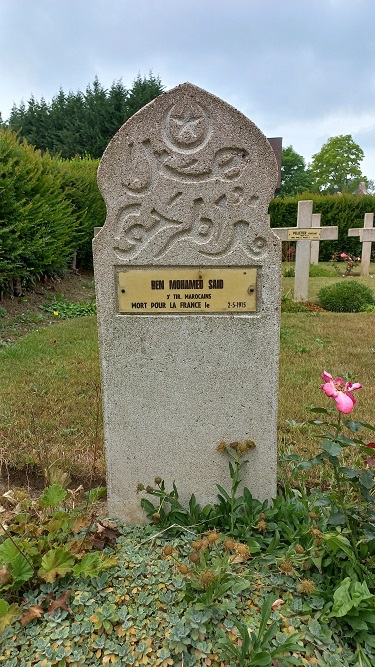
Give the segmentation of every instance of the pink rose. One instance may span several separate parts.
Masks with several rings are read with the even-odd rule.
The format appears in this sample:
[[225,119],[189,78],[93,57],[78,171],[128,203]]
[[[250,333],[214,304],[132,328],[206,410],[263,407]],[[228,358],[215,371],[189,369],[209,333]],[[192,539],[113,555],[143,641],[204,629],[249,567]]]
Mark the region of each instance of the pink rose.
[[362,387],[360,383],[345,382],[344,379],[340,377],[335,379],[328,373],[325,370],[322,375],[322,378],[325,384],[321,385],[321,389],[325,392],[327,396],[331,397],[335,400],[337,409],[342,413],[349,414],[352,410],[356,401],[355,400],[351,392]]

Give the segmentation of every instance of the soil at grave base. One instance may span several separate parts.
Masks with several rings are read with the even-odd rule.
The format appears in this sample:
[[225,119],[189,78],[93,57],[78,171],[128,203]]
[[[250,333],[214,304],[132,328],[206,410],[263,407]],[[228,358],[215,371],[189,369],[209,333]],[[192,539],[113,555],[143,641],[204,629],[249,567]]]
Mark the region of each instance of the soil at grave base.
[[[95,298],[95,291],[92,271],[70,271],[63,277],[46,278],[37,282],[33,289],[25,290],[18,296],[10,297],[6,296],[0,300],[0,307],[6,311],[4,315],[1,309],[0,324],[0,341],[4,343],[11,343],[30,332],[34,329],[50,325],[53,320],[50,315],[44,312],[40,307],[48,304],[57,296],[67,302],[90,301]],[[40,315],[44,318],[39,320]]]
[[[4,495],[15,490],[20,490],[25,492],[30,498],[34,500],[40,497],[47,484],[43,476],[36,471],[19,470],[15,468],[7,467],[3,466],[0,471],[0,518],[4,510],[11,511],[13,506]],[[76,506],[84,505],[84,493],[92,488],[106,485],[106,480],[102,477],[89,480],[73,477],[68,485],[68,489],[75,490],[82,485],[82,490],[78,497]],[[107,515],[108,511],[106,497],[96,502],[94,508],[96,512],[102,516]]]
[[307,310],[311,312],[326,312],[325,309],[318,305],[318,304],[310,302],[306,302],[305,305]]

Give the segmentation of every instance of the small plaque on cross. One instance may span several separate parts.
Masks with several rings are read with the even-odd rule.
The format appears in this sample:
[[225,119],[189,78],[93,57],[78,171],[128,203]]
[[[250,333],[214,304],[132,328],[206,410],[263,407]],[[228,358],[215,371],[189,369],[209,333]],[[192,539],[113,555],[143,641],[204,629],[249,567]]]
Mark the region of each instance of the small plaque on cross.
[[288,229],[288,233],[287,238],[288,241],[293,240],[320,240],[321,236],[321,230],[318,228],[312,228],[300,229],[294,228],[296,229]]

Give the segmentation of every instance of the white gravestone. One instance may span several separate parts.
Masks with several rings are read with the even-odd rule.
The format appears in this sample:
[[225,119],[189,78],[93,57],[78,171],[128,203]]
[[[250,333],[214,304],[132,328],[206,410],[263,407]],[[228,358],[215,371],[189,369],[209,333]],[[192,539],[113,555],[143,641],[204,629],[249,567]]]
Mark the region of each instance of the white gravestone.
[[215,501],[217,482],[229,487],[227,458],[216,450],[220,442],[253,440],[257,446],[249,452],[244,482],[259,499],[272,498],[276,492],[276,430],[278,371],[281,243],[268,227],[267,210],[277,182],[277,167],[273,150],[260,130],[237,110],[207,92],[187,83],[160,96],[127,121],[113,138],[102,157],[97,180],[107,206],[107,219],[93,241],[101,363],[109,509],[110,513],[130,523],[144,520],[136,483],[153,484],[155,475],[163,478],[170,489],[174,480],[184,502],[194,492],[201,503]]
[[370,268],[372,243],[375,241],[375,230],[373,227],[374,213],[366,213],[364,217],[364,228],[352,228],[348,230],[348,236],[359,236],[362,245],[361,268],[360,275],[363,277],[368,276]]
[[286,228],[272,228],[272,231],[276,233],[281,241],[297,241],[296,245],[295,266],[294,301],[308,301],[308,289],[311,246],[311,241],[336,240],[338,237],[338,226],[328,226],[320,227],[316,218],[313,225],[313,200],[300,200],[298,203],[297,227]]

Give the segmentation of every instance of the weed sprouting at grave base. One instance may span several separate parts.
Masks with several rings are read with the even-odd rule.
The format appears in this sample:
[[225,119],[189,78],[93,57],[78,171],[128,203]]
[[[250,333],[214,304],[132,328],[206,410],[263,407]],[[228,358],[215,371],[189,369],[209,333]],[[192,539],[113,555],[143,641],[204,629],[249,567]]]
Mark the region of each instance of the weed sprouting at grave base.
[[[0,547],[0,562],[2,566],[0,583],[3,591],[10,591],[11,596],[38,584],[41,580],[52,584],[59,577],[63,577],[70,571],[79,577],[86,568],[86,573],[98,572],[108,566],[108,561],[101,553],[89,554],[91,534],[95,516],[90,508],[105,492],[104,488],[93,489],[86,494],[86,501],[79,509],[74,506],[79,489],[69,492],[57,483],[46,488],[38,501],[33,501],[26,496],[18,504],[8,524],[0,523],[1,536]],[[85,528],[83,536],[76,537]]]

